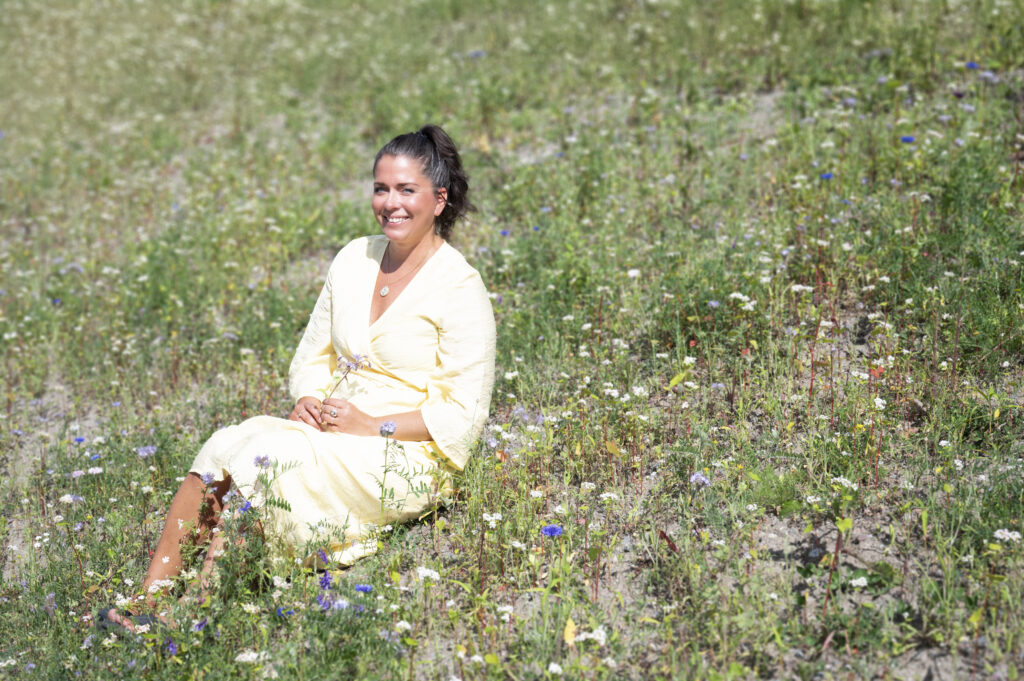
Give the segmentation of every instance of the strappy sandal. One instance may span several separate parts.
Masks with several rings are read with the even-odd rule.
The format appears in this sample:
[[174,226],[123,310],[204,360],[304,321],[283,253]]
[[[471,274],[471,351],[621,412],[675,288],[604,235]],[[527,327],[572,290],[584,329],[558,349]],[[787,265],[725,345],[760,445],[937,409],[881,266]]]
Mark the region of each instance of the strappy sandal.
[[[112,607],[106,607],[98,610],[94,618],[95,627],[100,631],[119,630],[124,628],[123,624],[113,621],[109,615],[110,611],[116,609]],[[135,626],[150,626],[154,625],[163,626],[163,622],[153,614],[143,614],[133,615],[125,613],[125,615]]]

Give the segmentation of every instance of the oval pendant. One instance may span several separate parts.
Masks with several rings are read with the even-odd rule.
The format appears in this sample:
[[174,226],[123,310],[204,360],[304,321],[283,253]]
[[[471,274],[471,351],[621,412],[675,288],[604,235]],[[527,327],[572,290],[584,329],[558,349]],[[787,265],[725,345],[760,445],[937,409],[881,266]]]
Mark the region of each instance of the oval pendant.
[[379,290],[379,294],[382,298],[383,297],[387,296],[389,292],[389,287],[386,285]]

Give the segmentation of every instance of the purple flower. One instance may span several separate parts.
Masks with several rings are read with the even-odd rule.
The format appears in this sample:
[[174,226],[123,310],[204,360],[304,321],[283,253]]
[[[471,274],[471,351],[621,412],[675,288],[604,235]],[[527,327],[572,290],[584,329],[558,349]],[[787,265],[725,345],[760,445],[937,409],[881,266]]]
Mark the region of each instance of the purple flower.
[[70,475],[71,479],[77,479],[81,477],[85,474],[83,470],[74,470],[76,471],[72,471]]
[[208,618],[204,618],[194,625],[194,631],[198,632],[202,630],[208,623]]
[[563,534],[563,530],[561,526],[557,525],[548,525],[541,528],[541,532],[544,536],[552,538],[561,536]]
[[384,421],[380,426],[379,432],[382,437],[390,437],[395,433],[396,429],[396,423],[393,421]]
[[718,308],[721,304],[719,301],[715,300],[709,300],[707,304],[710,308],[715,309],[713,308]]
[[711,484],[710,480],[702,473],[698,471],[692,474],[689,479],[690,483],[696,485],[700,485],[706,487],[710,486]]
[[820,178],[827,181],[833,179],[835,175],[831,172],[820,173]]
[[265,469],[271,467],[271,460],[268,454],[257,455],[254,459],[254,464],[258,467]]
[[276,612],[278,616],[285,617],[290,616],[294,614],[294,610],[290,609],[284,610],[283,606],[279,606]]
[[507,229],[503,229],[499,232],[501,236],[506,237],[510,235],[510,230]]
[[965,63],[965,68],[969,70],[978,70],[980,67],[978,63],[973,61],[969,61]]
[[321,609],[325,611],[331,609],[333,603],[333,599],[329,593],[319,593],[316,598],[316,602],[320,605]]
[[318,555],[320,559],[325,565],[329,563],[329,561],[328,557],[326,553],[323,549],[318,550]]
[[475,49],[467,53],[467,56],[472,59],[479,59],[487,55],[487,51],[480,49]]
[[151,456],[156,453],[157,449],[157,445],[146,445],[136,449],[137,454],[142,458],[147,458]]
[[915,137],[910,135],[905,135],[900,137],[901,142],[906,144],[910,144],[914,143],[915,139]]
[[539,210],[543,213],[550,213],[553,209],[549,206],[541,206]]
[[210,486],[214,481],[215,477],[213,473],[209,472],[206,472],[201,475],[201,479],[204,485]]
[[320,588],[323,590],[327,590],[331,586],[332,582],[332,578],[329,572],[325,572],[319,581]]
[[368,584],[356,584],[354,588],[357,592],[368,594],[372,592],[372,586]]
[[244,504],[240,507],[239,512],[243,514],[249,511],[252,506],[251,501],[245,500]]
[[83,443],[85,440],[85,438],[80,436],[73,439],[74,443],[79,444]]
[[165,639],[165,646],[167,651],[169,655],[174,656],[178,653],[178,647],[174,641],[170,638]]

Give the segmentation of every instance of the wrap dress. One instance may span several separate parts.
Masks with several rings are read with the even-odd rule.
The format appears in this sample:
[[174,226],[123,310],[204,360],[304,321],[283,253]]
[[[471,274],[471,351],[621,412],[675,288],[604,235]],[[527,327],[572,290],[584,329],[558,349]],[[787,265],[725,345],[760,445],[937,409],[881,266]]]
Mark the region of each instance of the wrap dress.
[[[334,560],[348,564],[376,549],[376,541],[364,541],[375,528],[421,516],[448,487],[448,474],[463,469],[487,418],[494,378],[495,324],[489,298],[479,273],[446,241],[420,269],[374,324],[369,323],[370,307],[387,238],[380,234],[352,241],[336,255],[289,369],[289,388],[293,401],[308,395],[322,400],[333,387],[333,397],[345,399],[373,417],[420,409],[432,441],[412,442],[321,431],[305,423],[261,415],[215,432],[200,450],[189,470],[221,480],[229,474],[242,496],[266,509],[270,533],[297,557],[309,557],[313,548],[326,547]],[[370,362],[338,381],[337,365],[363,355]],[[286,503],[267,503],[267,496]]]

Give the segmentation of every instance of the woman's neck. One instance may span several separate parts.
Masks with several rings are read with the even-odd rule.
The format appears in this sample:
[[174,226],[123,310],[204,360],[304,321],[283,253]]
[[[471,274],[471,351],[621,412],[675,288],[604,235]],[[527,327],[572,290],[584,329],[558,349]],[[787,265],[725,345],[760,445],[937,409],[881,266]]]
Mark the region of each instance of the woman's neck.
[[432,233],[412,246],[403,245],[391,240],[387,246],[387,257],[392,270],[397,270],[408,262],[415,264],[420,262],[441,247],[444,242],[443,238],[436,234]]

